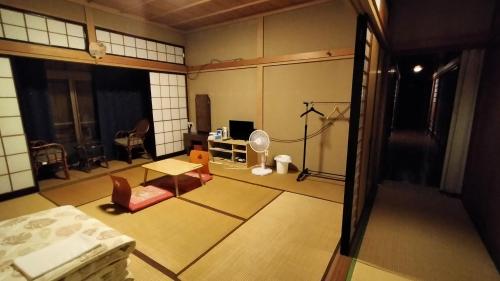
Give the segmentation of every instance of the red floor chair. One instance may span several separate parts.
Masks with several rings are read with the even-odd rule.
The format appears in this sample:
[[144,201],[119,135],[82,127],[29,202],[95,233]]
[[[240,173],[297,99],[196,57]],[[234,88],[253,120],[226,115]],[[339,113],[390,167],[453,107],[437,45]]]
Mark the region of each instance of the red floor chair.
[[[212,174],[210,173],[209,166],[209,161],[210,157],[208,152],[207,151],[195,150],[191,150],[189,157],[190,157],[190,162],[192,163],[203,164],[203,167],[200,169],[202,180],[205,183],[213,178]],[[198,178],[199,180],[199,175],[197,171],[192,171],[185,174],[186,175],[192,177]]]
[[166,190],[153,186],[149,185],[144,187],[143,186],[139,186],[133,189],[130,186],[127,180],[121,177],[110,175],[111,179],[113,183],[112,202],[126,208],[132,212],[135,212],[150,206],[174,196],[174,194]]

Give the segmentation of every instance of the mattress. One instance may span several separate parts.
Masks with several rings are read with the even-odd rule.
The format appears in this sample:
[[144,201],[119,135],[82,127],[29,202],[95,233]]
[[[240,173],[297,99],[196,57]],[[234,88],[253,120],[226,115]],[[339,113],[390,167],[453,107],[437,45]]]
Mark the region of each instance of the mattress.
[[126,269],[126,262],[129,255],[135,248],[135,241],[131,238],[120,233],[96,219],[89,216],[72,206],[59,207],[7,220],[0,222],[0,281],[7,280],[30,280],[12,263],[17,257],[24,256],[74,235],[84,235],[98,242],[99,246],[59,266],[33,280],[62,280],[66,281],[81,280],[126,280],[128,273]]

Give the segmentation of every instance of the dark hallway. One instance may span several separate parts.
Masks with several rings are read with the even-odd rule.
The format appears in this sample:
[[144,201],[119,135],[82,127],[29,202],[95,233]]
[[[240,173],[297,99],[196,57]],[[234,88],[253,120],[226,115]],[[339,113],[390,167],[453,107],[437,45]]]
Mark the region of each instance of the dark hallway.
[[417,184],[438,187],[440,179],[440,170],[439,151],[437,143],[431,136],[423,131],[409,130],[396,130],[391,133],[389,140],[387,176],[390,180],[407,182]]
[[443,163],[445,155],[448,135],[458,74],[458,66],[451,67],[444,67],[458,54],[405,56],[397,58],[397,64],[401,74],[399,90],[395,93],[394,112],[391,134],[388,141],[386,179],[433,187],[439,187]]

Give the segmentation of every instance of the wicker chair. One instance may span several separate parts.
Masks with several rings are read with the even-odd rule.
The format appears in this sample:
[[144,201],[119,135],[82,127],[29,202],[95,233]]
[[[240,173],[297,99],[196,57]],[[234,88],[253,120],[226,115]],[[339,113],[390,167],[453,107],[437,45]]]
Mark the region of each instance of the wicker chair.
[[144,140],[146,135],[149,130],[150,125],[148,119],[141,119],[137,124],[133,130],[129,131],[118,131],[115,135],[114,144],[125,149],[127,153],[128,157],[127,161],[130,165],[132,162],[132,151],[134,148],[138,148],[142,149],[143,153],[149,155],[144,145]]
[[67,158],[67,154],[64,148],[64,146],[58,143],[49,143],[45,141],[41,140],[36,140],[34,141],[30,141],[30,148],[31,154],[33,161],[36,175],[38,175],[40,168],[44,166],[54,165],[58,165],[62,166],[65,174],[65,179],[69,179],[70,177],[68,169]]

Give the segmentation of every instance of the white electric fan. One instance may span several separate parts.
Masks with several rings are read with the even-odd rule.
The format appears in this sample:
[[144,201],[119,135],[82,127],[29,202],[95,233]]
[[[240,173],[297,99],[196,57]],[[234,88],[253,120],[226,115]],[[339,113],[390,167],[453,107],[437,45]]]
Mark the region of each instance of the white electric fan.
[[260,166],[252,169],[252,174],[262,176],[272,173],[272,169],[265,167],[266,157],[268,153],[268,149],[270,144],[270,140],[269,135],[264,131],[260,130],[256,130],[251,133],[249,139],[249,143],[251,148],[259,154],[260,154]]

